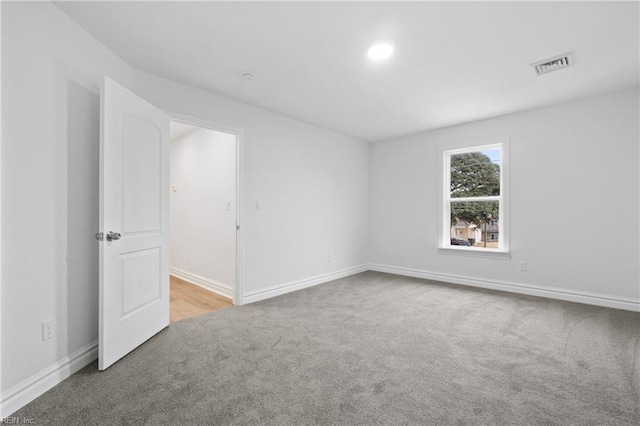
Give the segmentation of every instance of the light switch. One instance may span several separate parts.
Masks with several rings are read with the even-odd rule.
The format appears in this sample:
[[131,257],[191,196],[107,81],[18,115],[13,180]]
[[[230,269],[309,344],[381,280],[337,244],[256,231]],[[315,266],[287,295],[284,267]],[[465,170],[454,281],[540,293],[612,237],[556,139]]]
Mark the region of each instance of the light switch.
[[255,202],[255,210],[261,210],[261,205],[259,201],[257,199]]

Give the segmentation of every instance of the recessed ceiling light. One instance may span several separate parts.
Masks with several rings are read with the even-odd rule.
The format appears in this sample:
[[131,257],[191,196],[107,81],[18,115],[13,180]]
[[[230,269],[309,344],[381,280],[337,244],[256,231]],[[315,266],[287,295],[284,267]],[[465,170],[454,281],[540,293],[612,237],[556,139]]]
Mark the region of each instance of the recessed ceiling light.
[[394,43],[390,41],[378,41],[372,45],[369,49],[367,53],[369,58],[377,60],[381,59],[385,59],[389,57],[393,54],[394,50]]

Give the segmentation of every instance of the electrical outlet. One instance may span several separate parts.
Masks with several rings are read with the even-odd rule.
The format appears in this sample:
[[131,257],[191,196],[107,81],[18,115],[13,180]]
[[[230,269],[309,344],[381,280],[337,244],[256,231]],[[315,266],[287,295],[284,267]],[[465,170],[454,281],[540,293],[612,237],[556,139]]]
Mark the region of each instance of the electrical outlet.
[[52,320],[47,320],[42,323],[42,340],[45,341],[50,339],[54,337],[54,321]]
[[528,266],[526,261],[521,261],[520,264],[520,271],[527,271],[527,268]]

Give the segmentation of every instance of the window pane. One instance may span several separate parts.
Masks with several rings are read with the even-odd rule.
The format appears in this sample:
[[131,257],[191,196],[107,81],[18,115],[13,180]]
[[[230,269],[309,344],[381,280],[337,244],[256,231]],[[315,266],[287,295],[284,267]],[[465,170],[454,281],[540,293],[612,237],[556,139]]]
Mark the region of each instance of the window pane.
[[500,175],[501,153],[500,149],[495,148],[482,151],[457,154],[452,154],[450,160],[451,198],[486,196],[500,196]]
[[486,201],[458,202],[452,201],[450,204],[450,229],[451,245],[460,246],[472,246],[482,248],[499,248],[499,201]]

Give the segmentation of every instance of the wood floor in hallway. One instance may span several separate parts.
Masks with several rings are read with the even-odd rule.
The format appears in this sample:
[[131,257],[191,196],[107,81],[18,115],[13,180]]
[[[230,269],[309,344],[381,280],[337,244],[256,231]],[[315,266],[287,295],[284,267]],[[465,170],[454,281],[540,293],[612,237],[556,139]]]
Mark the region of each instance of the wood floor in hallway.
[[170,275],[170,323],[227,308],[233,306],[232,300],[223,296],[217,294],[178,278]]

